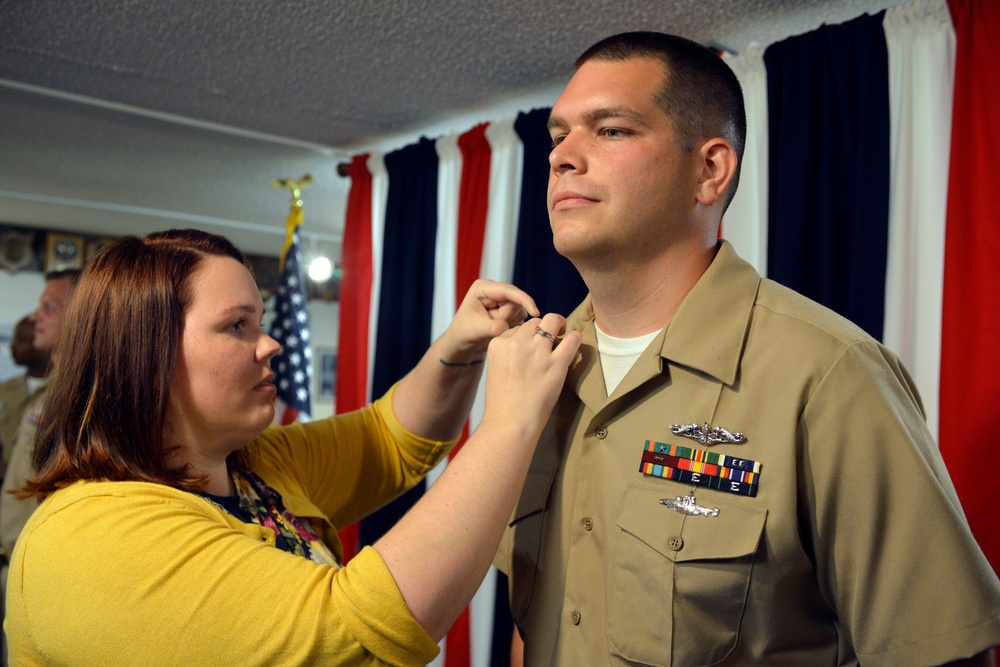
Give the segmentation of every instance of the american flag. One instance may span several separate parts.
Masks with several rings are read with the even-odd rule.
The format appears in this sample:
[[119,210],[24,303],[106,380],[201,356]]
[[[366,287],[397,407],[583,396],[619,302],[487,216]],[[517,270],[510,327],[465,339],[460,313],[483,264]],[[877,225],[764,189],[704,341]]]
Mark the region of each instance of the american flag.
[[312,358],[309,323],[298,227],[302,219],[301,207],[293,205],[288,221],[288,238],[281,260],[281,268],[274,301],[275,314],[271,326],[270,335],[282,345],[282,350],[272,361],[280,409],[282,402],[284,409],[281,419],[281,425],[292,423],[301,415],[309,416],[311,408],[310,388],[312,383]]

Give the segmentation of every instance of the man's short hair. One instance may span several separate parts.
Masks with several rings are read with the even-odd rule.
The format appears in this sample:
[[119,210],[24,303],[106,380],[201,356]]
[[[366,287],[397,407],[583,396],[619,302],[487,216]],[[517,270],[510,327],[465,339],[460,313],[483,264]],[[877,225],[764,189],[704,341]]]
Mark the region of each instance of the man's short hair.
[[69,279],[71,287],[75,286],[79,279],[82,272],[80,269],[63,269],[47,272],[45,275],[45,281],[49,282],[62,279]]
[[742,89],[736,76],[717,53],[695,42],[678,36],[655,32],[627,32],[607,37],[587,49],[575,62],[576,69],[591,60],[622,61],[637,58],[651,58],[665,64],[665,83],[655,95],[656,100],[670,120],[680,147],[688,153],[705,140],[716,137],[724,138],[732,145],[737,157],[737,168],[726,194],[726,207],[737,189],[746,139],[746,117]]

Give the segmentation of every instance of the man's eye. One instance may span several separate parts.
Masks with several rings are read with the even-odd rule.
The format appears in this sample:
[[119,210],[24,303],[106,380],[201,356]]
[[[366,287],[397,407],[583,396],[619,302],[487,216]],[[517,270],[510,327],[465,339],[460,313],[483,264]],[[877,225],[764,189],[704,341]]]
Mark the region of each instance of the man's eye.
[[617,128],[608,128],[603,131],[604,135],[612,139],[619,139],[625,137],[630,133],[628,131]]
[[230,329],[236,332],[240,332],[244,328],[245,324],[245,320],[241,319],[234,322],[230,325]]
[[554,137],[553,136],[551,147],[554,148],[564,141],[565,135],[558,135]]

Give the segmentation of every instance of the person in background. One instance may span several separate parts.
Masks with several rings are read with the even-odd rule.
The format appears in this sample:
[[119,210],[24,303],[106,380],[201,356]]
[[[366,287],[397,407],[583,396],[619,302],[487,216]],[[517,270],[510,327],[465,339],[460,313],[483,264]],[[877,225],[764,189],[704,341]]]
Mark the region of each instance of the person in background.
[[[25,373],[10,379],[0,385],[0,463],[0,480],[1,482],[11,455],[18,427],[25,413],[43,391],[50,366],[50,353],[35,347],[33,343],[34,325],[29,316],[25,316],[15,326],[10,348],[12,358],[17,365],[25,367]],[[0,621],[4,614],[4,592],[8,552],[0,548]],[[5,637],[0,636],[0,665],[7,665],[6,641]]]
[[[355,412],[288,427],[273,426],[275,388],[269,362],[280,346],[262,330],[263,303],[243,255],[227,239],[195,230],[176,230],[116,240],[91,259],[72,300],[34,459],[37,474],[17,492],[21,497],[44,500],[23,531],[13,552],[5,627],[12,656],[21,664],[298,665],[426,664],[438,653],[437,642],[470,600],[487,570],[524,479],[529,460],[581,338],[570,332],[554,347],[566,324],[562,315],[539,315],[533,299],[513,286],[487,281],[474,282],[445,333],[433,343],[415,368],[372,404]],[[486,407],[482,423],[419,502],[389,532],[342,567],[338,530],[381,506],[418,481],[448,452],[465,423],[487,356]]]
[[[5,560],[12,551],[21,529],[37,505],[35,501],[15,498],[9,491],[21,487],[32,473],[31,462],[34,450],[35,434],[42,417],[48,388],[47,383],[33,397],[25,409],[15,434],[0,491],[0,554]],[[59,341],[63,322],[71,292],[80,274],[79,270],[65,270],[47,273],[45,287],[39,299],[39,305],[29,318],[33,326],[33,347],[52,360]]]
[[973,537],[925,418],[916,389],[897,357],[844,318],[761,276],[718,236],[722,216],[736,189],[746,129],[742,92],[734,74],[713,51],[678,36],[644,32],[612,36],[587,49],[551,112],[548,205],[555,249],[574,263],[590,295],[568,319],[568,330],[583,333],[582,346],[540,441],[496,564],[510,576],[512,614],[523,636],[524,665],[886,665],[989,664],[989,649],[1000,643],[1000,583]]
[[10,457],[17,428],[28,405],[44,387],[50,364],[51,353],[35,347],[33,343],[34,329],[30,316],[25,316],[15,326],[10,348],[11,357],[17,365],[25,368],[25,373],[14,377],[0,384],[0,457],[0,479],[3,474]]
[[[43,368],[41,380],[28,381],[36,386],[25,403],[10,444],[4,439],[4,473],[0,491],[0,597],[5,597],[9,558],[21,529],[37,505],[35,501],[18,499],[8,492],[22,485],[31,473],[31,458],[33,453],[35,434],[42,415],[48,384],[44,374],[50,371],[54,352],[58,343],[63,320],[71,290],[79,275],[78,269],[49,272],[37,309],[28,317],[27,327],[18,324],[19,335],[14,339],[19,350],[26,350],[30,345],[22,338],[19,344],[17,339],[31,329],[30,352],[25,352],[32,359],[36,373]],[[0,642],[0,664],[6,665],[8,657],[6,636]],[[12,343],[12,354],[18,355]]]

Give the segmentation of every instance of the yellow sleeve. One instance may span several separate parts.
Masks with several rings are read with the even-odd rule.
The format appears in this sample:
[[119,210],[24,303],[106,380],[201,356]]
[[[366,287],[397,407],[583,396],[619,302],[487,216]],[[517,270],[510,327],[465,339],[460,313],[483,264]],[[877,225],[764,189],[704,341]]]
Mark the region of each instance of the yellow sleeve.
[[268,428],[256,442],[260,465],[253,468],[286,498],[290,510],[298,514],[309,515],[308,508],[295,507],[295,497],[303,496],[337,527],[344,527],[367,515],[415,485],[446,455],[455,441],[437,441],[423,438],[408,431],[397,420],[391,407],[395,384],[382,398],[362,409],[315,422]]
[[278,666],[312,664],[373,665],[423,665],[435,657],[439,648],[410,614],[385,564],[373,549],[364,549],[346,569],[339,570],[275,549],[271,531],[236,521],[196,496],[153,484],[96,482],[78,485],[55,493],[32,519],[13,556],[8,584],[7,629],[10,649],[18,664],[190,664]]

